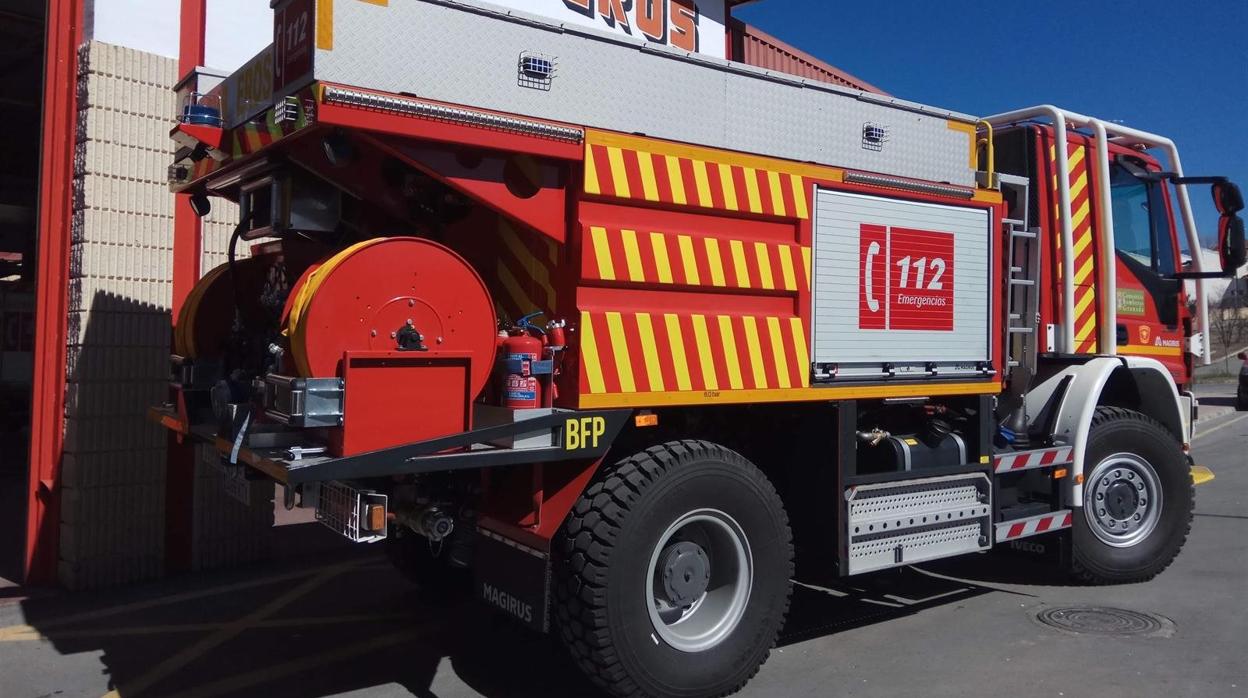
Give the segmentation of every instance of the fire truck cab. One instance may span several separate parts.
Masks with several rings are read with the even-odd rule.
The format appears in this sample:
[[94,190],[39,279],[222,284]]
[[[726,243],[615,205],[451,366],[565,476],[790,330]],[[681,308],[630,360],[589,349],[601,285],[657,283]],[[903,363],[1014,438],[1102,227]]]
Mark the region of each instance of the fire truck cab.
[[285,486],[289,503],[315,509],[319,520],[355,541],[383,544],[400,571],[433,590],[469,571],[474,595],[536,631],[557,631],[586,674],[612,695],[718,696],[743,686],[767,658],[786,616],[795,559],[825,562],[846,576],[980,551],[1041,534],[1063,547],[1071,572],[1090,582],[1145,581],[1166,567],[1185,543],[1193,505],[1191,366],[1208,358],[1206,313],[1199,254],[1188,189],[1210,184],[1221,219],[1219,248],[1226,271],[1245,263],[1241,195],[1225,178],[1187,178],[1171,140],[1046,105],[982,118],[727,61],[704,29],[728,18],[724,3],[565,3],[569,21],[528,13],[522,2],[277,0],[274,44],[230,77],[200,71],[183,81],[170,184],[206,214],[215,198],[240,205],[228,263],[206,273],[177,318],[171,401],[151,416],[184,437],[211,446],[222,469]]

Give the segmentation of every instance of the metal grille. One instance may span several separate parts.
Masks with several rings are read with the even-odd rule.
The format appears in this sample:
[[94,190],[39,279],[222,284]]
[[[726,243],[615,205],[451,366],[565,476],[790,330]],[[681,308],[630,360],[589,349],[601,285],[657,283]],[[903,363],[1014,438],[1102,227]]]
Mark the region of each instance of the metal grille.
[[964,486],[952,487],[942,487],[938,485],[929,485],[920,487],[900,488],[894,491],[884,490],[878,493],[872,492],[854,500],[850,507],[851,518],[857,518],[891,514],[895,512],[905,512],[907,516],[952,507],[972,506],[980,502],[979,490],[973,483]]
[[386,527],[378,531],[369,531],[362,527],[362,519],[366,514],[368,505],[388,506],[386,495],[356,489],[340,482],[319,483],[315,514],[317,521],[354,542],[374,542],[386,538]]

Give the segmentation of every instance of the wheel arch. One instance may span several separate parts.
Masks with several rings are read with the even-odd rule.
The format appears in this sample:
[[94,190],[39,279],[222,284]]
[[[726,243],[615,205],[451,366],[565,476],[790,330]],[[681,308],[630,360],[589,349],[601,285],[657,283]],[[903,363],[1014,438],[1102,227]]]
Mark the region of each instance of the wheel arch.
[[1048,419],[1052,425],[1051,434],[1074,447],[1073,461],[1065,495],[1069,505],[1080,506],[1083,497],[1082,474],[1092,420],[1098,407],[1113,406],[1135,410],[1158,421],[1182,444],[1188,444],[1182,404],[1177,387],[1171,375],[1160,362],[1149,357],[1097,357],[1082,363],[1073,363],[1057,366],[1028,394],[1028,413],[1036,419]]

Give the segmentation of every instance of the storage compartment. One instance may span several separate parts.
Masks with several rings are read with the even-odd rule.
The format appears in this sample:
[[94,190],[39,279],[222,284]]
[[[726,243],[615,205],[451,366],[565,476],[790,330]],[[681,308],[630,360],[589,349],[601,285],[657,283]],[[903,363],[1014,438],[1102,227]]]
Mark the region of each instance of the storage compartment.
[[813,287],[813,357],[816,381],[865,380],[986,376],[992,371],[992,285],[993,234],[991,210],[985,208],[937,204],[818,188],[815,195]]

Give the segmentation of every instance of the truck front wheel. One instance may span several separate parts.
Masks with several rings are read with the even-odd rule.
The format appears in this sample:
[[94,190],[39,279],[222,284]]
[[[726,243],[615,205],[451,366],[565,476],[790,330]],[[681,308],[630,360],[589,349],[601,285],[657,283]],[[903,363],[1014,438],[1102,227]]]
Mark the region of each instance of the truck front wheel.
[[774,645],[788,608],[794,559],[787,515],[773,486],[753,464],[727,448],[701,441],[678,441],[652,447],[601,470],[573,509],[563,531],[557,570],[556,613],[561,636],[579,665],[596,683],[616,696],[717,696],[736,691],[758,671]]
[[1194,505],[1193,483],[1186,458],[1178,442],[1162,424],[1138,412],[1116,407],[1099,407],[1094,416],[1085,459],[1084,503],[1081,514],[1073,516],[1073,561],[1075,574],[1085,582],[1102,584],[1147,581],[1162,571],[1172,562],[1187,539]]

